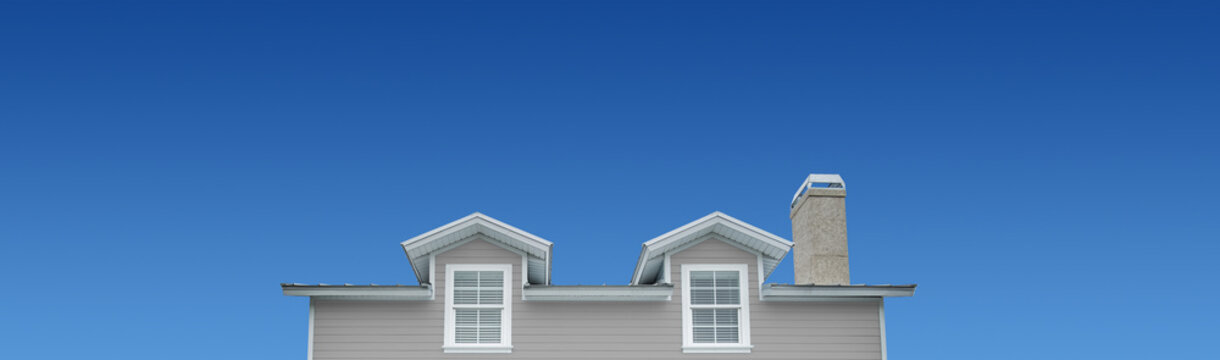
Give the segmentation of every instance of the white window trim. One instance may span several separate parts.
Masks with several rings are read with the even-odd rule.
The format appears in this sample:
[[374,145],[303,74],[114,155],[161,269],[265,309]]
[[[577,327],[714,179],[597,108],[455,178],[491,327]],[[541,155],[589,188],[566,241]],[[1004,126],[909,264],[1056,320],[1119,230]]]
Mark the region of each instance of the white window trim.
[[313,353],[315,334],[315,304],[314,297],[310,296],[309,299],[308,336],[307,355],[307,360],[313,360]]
[[[683,353],[750,353],[752,348],[750,337],[748,271],[748,266],[744,264],[681,264],[682,307]],[[740,300],[741,308],[739,312],[739,344],[697,344],[693,342],[693,318],[690,300],[690,271],[739,271],[739,278]]]
[[886,335],[885,320],[884,301],[884,297],[878,302],[879,310],[879,327],[880,331],[881,353],[881,360],[887,360],[888,358],[887,354]]
[[[445,264],[446,280],[444,345],[443,349],[445,353],[511,353],[512,348],[511,335],[512,305],[513,301],[512,290],[513,277],[511,264]],[[455,310],[453,302],[454,288],[454,271],[504,271],[503,298],[504,303],[501,318],[501,344],[455,344]]]

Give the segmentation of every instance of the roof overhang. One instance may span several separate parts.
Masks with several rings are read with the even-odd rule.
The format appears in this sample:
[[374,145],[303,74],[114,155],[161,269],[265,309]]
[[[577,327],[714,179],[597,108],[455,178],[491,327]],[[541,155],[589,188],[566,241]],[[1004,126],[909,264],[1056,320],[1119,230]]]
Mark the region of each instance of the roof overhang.
[[777,284],[765,284],[761,290],[761,299],[765,301],[842,301],[879,300],[886,297],[906,297],[913,296],[916,286],[915,284],[905,285],[799,285]]
[[304,296],[326,300],[358,300],[381,301],[418,301],[434,299],[433,290],[430,286],[394,285],[355,285],[349,284],[337,285],[320,284],[316,285],[285,283],[281,285],[284,296]]
[[671,299],[674,287],[670,285],[616,286],[588,286],[584,285],[564,286],[531,286],[523,288],[523,299],[527,301],[561,301],[584,302],[636,302],[667,301]]
[[420,284],[431,284],[429,269],[432,255],[438,254],[452,248],[452,246],[477,234],[482,234],[490,241],[502,247],[525,255],[528,259],[525,265],[529,282],[533,284],[548,284],[550,279],[549,268],[552,245],[551,242],[490,217],[477,212],[402,242],[401,244],[410,262]]
[[657,275],[663,264],[666,254],[679,251],[686,245],[705,239],[708,234],[717,234],[721,238],[745,250],[757,253],[763,261],[762,266],[765,272],[760,280],[765,280],[792,248],[792,242],[723,213],[717,211],[666,233],[644,243],[631,283],[632,285],[651,284],[659,280]]

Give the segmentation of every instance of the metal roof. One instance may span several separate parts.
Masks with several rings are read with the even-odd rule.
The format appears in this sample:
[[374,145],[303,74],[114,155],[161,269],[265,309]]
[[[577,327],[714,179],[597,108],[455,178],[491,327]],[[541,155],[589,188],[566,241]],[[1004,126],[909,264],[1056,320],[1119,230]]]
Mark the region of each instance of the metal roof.
[[[666,256],[709,238],[713,233],[717,238],[759,255],[764,272],[759,281],[763,282],[792,248],[792,242],[720,212],[714,212],[644,243],[630,285],[550,285],[550,259],[553,243],[479,213],[475,213],[402,242],[403,247],[421,285],[384,284],[323,284],[281,283],[283,294],[290,296],[306,296],[321,299],[364,300],[430,300],[435,298],[435,290],[431,285],[429,270],[432,256],[462,244],[478,235],[496,244],[525,256],[529,283],[523,288],[522,298],[533,301],[669,301],[674,290],[672,285],[658,283]],[[869,285],[765,284],[760,289],[760,299],[771,301],[845,301],[862,300],[873,301],[885,297],[913,296],[916,285]]]

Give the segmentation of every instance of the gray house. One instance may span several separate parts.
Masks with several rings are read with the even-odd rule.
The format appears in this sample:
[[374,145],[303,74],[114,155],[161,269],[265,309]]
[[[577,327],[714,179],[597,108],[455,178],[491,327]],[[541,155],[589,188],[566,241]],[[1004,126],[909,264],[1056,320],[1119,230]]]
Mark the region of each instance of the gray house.
[[[420,286],[281,284],[284,295],[309,297],[309,360],[355,359],[886,359],[884,298],[912,296],[916,285],[862,285],[849,283],[845,217],[845,184],[838,175],[814,175],[808,177],[790,203],[793,242],[717,211],[644,243],[630,284],[606,286],[553,285],[550,280],[553,243],[477,212],[401,243]],[[796,284],[777,284],[764,282],[790,250],[794,252]]]

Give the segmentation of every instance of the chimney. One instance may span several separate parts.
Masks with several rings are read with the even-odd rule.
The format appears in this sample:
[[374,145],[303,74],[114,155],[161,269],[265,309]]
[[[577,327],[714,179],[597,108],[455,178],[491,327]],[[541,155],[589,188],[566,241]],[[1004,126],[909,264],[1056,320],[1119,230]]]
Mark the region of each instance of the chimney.
[[850,284],[845,214],[845,183],[838,174],[810,174],[795,194],[791,204],[790,215],[793,231],[795,280],[796,284],[840,285]]

